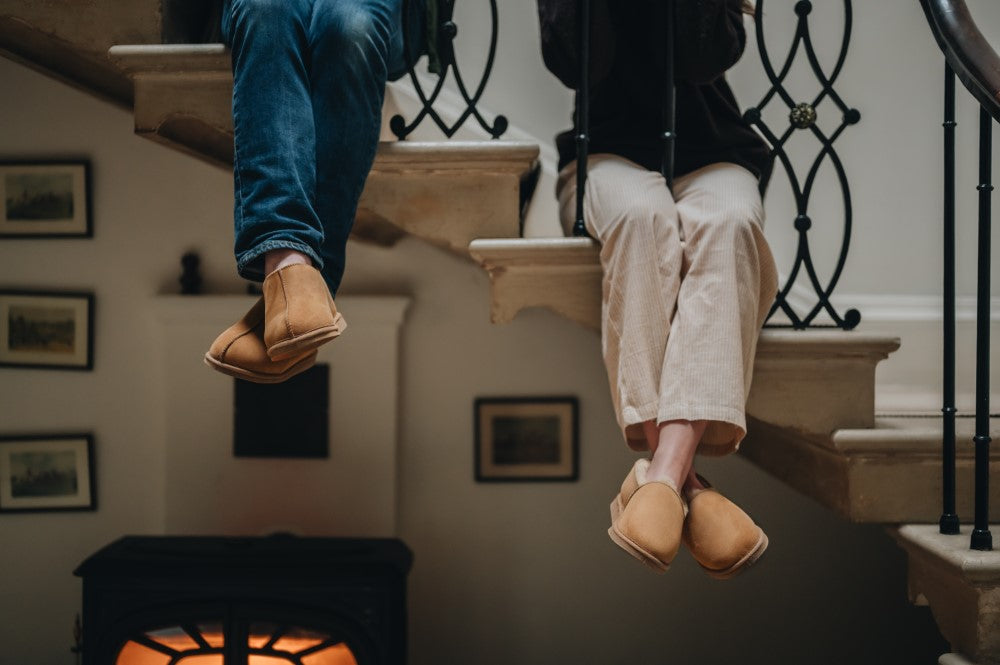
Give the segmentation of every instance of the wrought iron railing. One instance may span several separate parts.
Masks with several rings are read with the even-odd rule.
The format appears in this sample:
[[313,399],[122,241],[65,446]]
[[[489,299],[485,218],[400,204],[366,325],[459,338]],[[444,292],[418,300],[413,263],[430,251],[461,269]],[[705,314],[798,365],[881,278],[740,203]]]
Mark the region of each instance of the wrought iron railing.
[[[580,58],[580,85],[576,92],[575,140],[577,156],[576,214],[572,232],[575,237],[584,237],[588,235],[584,218],[584,199],[587,176],[587,163],[589,154],[590,56],[591,0],[579,0],[579,16],[581,29],[578,38],[578,51]],[[663,154],[661,164],[661,172],[668,187],[672,189],[674,176],[676,134],[675,130],[674,39],[675,5],[674,0],[665,0],[666,7],[664,33],[665,44],[664,53],[664,100],[662,112],[662,132],[660,138],[663,143]]]
[[[426,19],[434,24],[433,29],[426,32],[433,43],[427,45],[432,70],[437,74],[437,80],[429,93],[425,91],[414,67],[409,70],[410,79],[421,104],[421,109],[409,123],[402,115],[397,114],[390,119],[390,129],[398,139],[404,140],[428,117],[449,139],[471,118],[475,119],[482,128],[493,138],[498,138],[505,133],[509,125],[507,118],[501,114],[495,117],[492,124],[486,120],[477,106],[481,99],[493,69],[496,54],[498,34],[498,10],[496,0],[489,0],[491,16],[490,37],[484,70],[477,85],[471,93],[462,74],[455,52],[454,41],[458,34],[458,27],[453,18],[455,0],[427,0],[431,8]],[[454,121],[449,122],[434,108],[451,72],[465,107]],[[410,53],[410,42],[417,37],[404,30],[404,51]],[[417,0],[404,0],[403,16],[410,16],[410,3]]]
[[979,102],[979,154],[978,223],[975,428],[974,445],[974,522],[970,545],[974,550],[992,550],[992,537],[989,527],[989,456],[991,440],[989,434],[990,280],[992,127],[994,120],[1000,120],[1000,58],[982,35],[963,0],[921,0],[931,28],[945,55],[944,184],[944,280],[943,426],[942,465],[943,507],[939,530],[945,534],[959,534],[960,521],[956,511],[955,358],[955,224],[956,187],[955,114],[956,75]]
[[[834,145],[846,128],[860,121],[860,112],[848,106],[833,87],[845,62],[850,41],[852,22],[852,0],[844,0],[844,28],[840,51],[832,71],[828,75],[821,65],[809,30],[809,19],[813,6],[811,0],[800,0],[793,5],[798,21],[792,45],[780,69],[774,68],[764,37],[764,0],[756,0],[755,35],[764,70],[771,85],[759,103],[746,111],[744,118],[770,142],[772,158],[781,165],[789,178],[796,204],[796,214],[792,222],[798,237],[797,254],[768,316],[769,322],[779,311],[787,317],[788,323],[769,323],[769,327],[790,327],[798,329],[832,327],[848,330],[858,326],[861,316],[857,309],[849,309],[842,316],[831,303],[831,296],[842,274],[847,257],[852,229],[852,210],[850,190],[845,170]],[[814,224],[809,208],[819,168],[828,159],[836,172],[844,203],[844,215],[841,247],[832,275],[824,282],[816,268],[807,235]],[[589,31],[581,28],[579,51],[581,55],[581,85],[576,94],[577,189],[576,216],[573,232],[577,237],[587,235],[582,215],[589,137]],[[660,137],[664,145],[662,172],[668,185],[672,186],[674,165],[674,147],[676,142],[673,73],[674,1],[667,0],[668,24],[663,32],[667,41],[665,70],[667,83],[664,96],[663,131]],[[820,91],[808,102],[797,102],[785,86],[785,81],[799,53],[804,53],[811,69],[819,83]],[[784,147],[796,131],[809,131],[819,143],[819,151],[802,179]],[[789,295],[803,272],[816,295],[816,303],[804,313],[797,312],[789,300]],[[828,100],[841,112],[841,122],[829,135],[816,124],[818,105]],[[772,102],[787,105],[788,127],[779,131],[765,122],[763,111]],[[578,0],[582,26],[589,26],[590,0]],[[828,314],[833,324],[818,323],[818,316]],[[761,181],[762,195],[768,184],[767,179]]]
[[[755,36],[764,71],[771,85],[757,105],[747,109],[743,117],[770,142],[772,158],[784,169],[792,188],[796,209],[793,226],[798,236],[797,253],[784,285],[780,288],[768,318],[780,311],[788,318],[789,324],[769,324],[773,327],[792,327],[798,329],[830,326],[816,323],[817,317],[825,312],[833,322],[832,326],[848,330],[857,326],[861,318],[857,309],[849,309],[842,316],[831,303],[830,298],[842,274],[850,244],[853,216],[850,188],[844,167],[833,145],[848,127],[860,122],[860,112],[847,104],[834,88],[847,57],[852,29],[852,0],[843,0],[844,20],[840,49],[832,71],[828,74],[821,65],[810,31],[810,18],[814,4],[808,0],[800,0],[793,6],[798,19],[792,43],[780,69],[775,69],[765,41],[765,0],[756,0]],[[825,159],[829,160],[836,172],[844,203],[843,231],[840,251],[832,274],[825,284],[818,274],[810,247],[809,233],[814,223],[809,207],[819,170]],[[809,101],[797,101],[785,86],[785,81],[800,52],[804,55],[820,86],[819,92]],[[808,131],[819,143],[819,151],[802,179],[786,150],[787,142],[799,131]],[[816,304],[803,314],[796,311],[787,298],[803,271],[817,298]],[[829,135],[817,125],[817,107],[828,100],[840,114],[840,122]],[[786,106],[788,126],[783,129],[773,128],[765,121],[763,111],[772,102]],[[761,180],[761,193],[767,188],[768,180]]]

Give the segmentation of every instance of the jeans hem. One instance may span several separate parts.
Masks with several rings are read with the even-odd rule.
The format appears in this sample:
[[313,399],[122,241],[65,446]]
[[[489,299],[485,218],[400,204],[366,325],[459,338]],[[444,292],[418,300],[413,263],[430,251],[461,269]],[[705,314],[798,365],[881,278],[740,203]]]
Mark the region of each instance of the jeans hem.
[[252,249],[241,254],[237,259],[237,272],[242,278],[257,282],[261,282],[266,277],[263,266],[263,256],[266,252],[279,249],[288,249],[298,251],[309,256],[314,266],[322,272],[323,262],[316,251],[308,245],[299,242],[286,240],[271,240],[259,244]]

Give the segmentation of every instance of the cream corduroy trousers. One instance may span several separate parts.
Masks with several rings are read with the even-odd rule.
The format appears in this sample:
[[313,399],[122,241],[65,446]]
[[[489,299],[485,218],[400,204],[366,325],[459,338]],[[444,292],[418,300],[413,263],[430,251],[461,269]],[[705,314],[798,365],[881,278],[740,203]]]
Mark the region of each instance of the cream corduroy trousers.
[[[584,213],[588,231],[601,245],[600,259],[603,267],[602,349],[616,415],[630,448],[647,449],[641,426],[644,421],[709,420],[698,453],[721,456],[735,451],[746,432],[745,411],[758,335],[777,291],[776,265],[762,231],[763,213],[757,178],[745,168],[731,163],[715,163],[676,179],[673,197],[662,176],[614,154],[594,154],[589,159]],[[562,224],[568,234],[575,218],[576,168],[574,163],[561,170],[557,186]]]

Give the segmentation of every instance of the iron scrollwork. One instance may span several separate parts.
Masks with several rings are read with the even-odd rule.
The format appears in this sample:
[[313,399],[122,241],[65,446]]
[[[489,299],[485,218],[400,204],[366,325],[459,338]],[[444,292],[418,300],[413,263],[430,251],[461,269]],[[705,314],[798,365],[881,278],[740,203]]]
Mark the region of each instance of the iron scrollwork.
[[[427,32],[436,36],[435,47],[438,63],[438,80],[429,94],[423,89],[414,67],[409,72],[410,79],[422,106],[415,118],[408,123],[401,115],[394,115],[390,121],[390,129],[399,140],[404,140],[428,116],[449,139],[472,117],[494,140],[505,133],[509,125],[507,118],[502,115],[497,115],[492,124],[485,119],[477,107],[493,69],[498,39],[498,10],[496,0],[489,0],[491,15],[491,33],[487,58],[483,73],[477,86],[471,95],[461,72],[454,52],[454,41],[458,33],[458,27],[453,19],[455,0],[426,0],[435,4],[427,19],[436,21],[436,29]],[[453,73],[456,86],[466,107],[451,125],[433,108],[444,87],[449,71]],[[408,16],[407,5],[415,0],[404,0],[404,16]],[[404,32],[404,39],[408,41],[415,37]]]
[[[749,108],[744,115],[745,119],[759,130],[772,146],[772,154],[786,171],[795,198],[796,212],[794,227],[798,234],[797,254],[785,284],[779,291],[767,319],[780,311],[788,317],[790,324],[768,324],[772,327],[790,327],[798,329],[831,326],[813,323],[817,316],[825,311],[833,321],[833,327],[849,330],[857,327],[862,315],[855,309],[849,309],[841,317],[829,300],[842,273],[849,247],[852,225],[852,211],[850,189],[843,165],[833,145],[847,127],[860,121],[860,112],[848,106],[833,87],[843,68],[850,40],[852,23],[852,1],[844,0],[844,30],[840,50],[832,72],[828,76],[820,64],[809,28],[809,17],[814,4],[809,0],[798,0],[794,8],[798,17],[796,31],[787,56],[779,71],[773,65],[765,43],[763,21],[765,0],[757,0],[755,17],[756,37],[762,63],[771,86],[757,106]],[[813,222],[809,214],[809,202],[819,169],[824,159],[828,159],[835,170],[843,195],[844,205],[844,228],[841,249],[832,275],[825,284],[820,279],[813,263],[808,234]],[[809,102],[797,102],[783,85],[801,46],[812,71],[820,83],[820,92]],[[785,150],[786,144],[796,131],[809,131],[820,144],[820,150],[802,182]],[[817,303],[805,314],[796,313],[787,297],[803,270],[817,296]],[[818,106],[826,100],[835,105],[841,112],[841,123],[828,136],[816,123]],[[772,101],[784,103],[788,109],[788,127],[779,133],[763,121],[763,110]],[[760,183],[762,193],[768,184],[765,180]]]

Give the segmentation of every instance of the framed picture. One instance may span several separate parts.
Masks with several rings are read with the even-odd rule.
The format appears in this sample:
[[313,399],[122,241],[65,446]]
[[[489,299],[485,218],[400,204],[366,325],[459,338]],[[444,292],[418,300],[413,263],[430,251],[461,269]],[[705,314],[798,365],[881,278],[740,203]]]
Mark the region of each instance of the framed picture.
[[477,481],[576,481],[579,474],[578,447],[578,403],[576,397],[537,397],[533,398],[480,398],[475,401],[475,477]]
[[0,512],[96,510],[93,448],[93,438],[90,434],[40,436],[0,437]]
[[75,238],[92,236],[89,163],[81,161],[61,162],[0,162],[0,237],[19,238]]
[[0,366],[87,370],[93,368],[93,333],[94,295],[86,293],[68,293],[0,290]]

